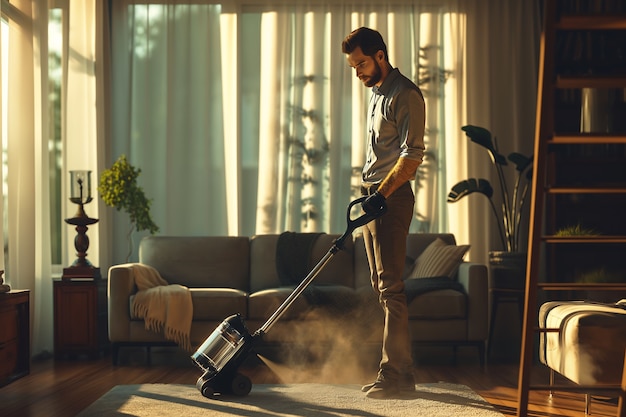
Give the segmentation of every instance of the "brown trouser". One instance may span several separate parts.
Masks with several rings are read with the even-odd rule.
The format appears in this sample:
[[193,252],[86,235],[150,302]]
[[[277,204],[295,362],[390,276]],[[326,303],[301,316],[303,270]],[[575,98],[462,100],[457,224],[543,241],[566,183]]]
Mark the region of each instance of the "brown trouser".
[[[371,275],[372,287],[378,295],[379,302],[384,312],[384,327],[380,370],[387,378],[395,379],[412,368],[411,346],[408,325],[408,311],[402,276],[405,263],[407,237],[414,210],[414,196],[410,183],[406,183],[387,198],[387,213],[363,227],[363,234]],[[362,189],[364,195],[368,195],[376,191],[374,187]]]

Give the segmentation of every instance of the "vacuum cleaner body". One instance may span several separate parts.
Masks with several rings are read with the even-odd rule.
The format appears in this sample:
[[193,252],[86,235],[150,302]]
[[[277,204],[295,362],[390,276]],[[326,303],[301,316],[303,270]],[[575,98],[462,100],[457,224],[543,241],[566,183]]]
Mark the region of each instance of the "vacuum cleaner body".
[[238,368],[252,351],[257,341],[261,339],[261,333],[257,331],[254,335],[250,334],[240,314],[235,314],[225,319],[202,344],[192,356],[193,361],[203,372],[202,376],[196,381],[196,386],[203,396],[211,397],[216,393],[228,393],[240,396],[245,396],[250,392],[252,384],[248,377],[238,372]]
[[326,254],[292,292],[265,323],[253,334],[249,332],[240,314],[233,315],[225,319],[205,340],[191,357],[193,361],[203,372],[196,382],[196,386],[203,396],[210,398],[215,394],[220,393],[244,396],[250,392],[252,385],[248,377],[238,372],[240,366],[265,334],[295,300],[307,287],[330,260],[343,246],[345,239],[349,237],[356,228],[366,224],[382,215],[386,210],[386,206],[381,206],[376,213],[366,213],[352,221],[350,214],[351,210],[355,204],[365,201],[366,197],[362,197],[351,202],[348,207],[347,219],[348,227],[344,234],[337,239]]

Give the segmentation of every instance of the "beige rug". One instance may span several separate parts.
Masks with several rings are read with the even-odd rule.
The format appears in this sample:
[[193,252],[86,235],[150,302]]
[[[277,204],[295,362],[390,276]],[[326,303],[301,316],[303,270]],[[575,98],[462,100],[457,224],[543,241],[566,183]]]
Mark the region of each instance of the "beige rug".
[[402,398],[386,400],[375,400],[366,398],[357,385],[304,384],[253,385],[250,394],[244,397],[224,396],[217,399],[204,398],[193,385],[160,384],[120,385],[115,387],[81,413],[78,417],[109,416],[137,416],[141,417],[170,416],[194,417],[199,416],[259,416],[263,417],[278,416],[326,417],[344,416],[357,417],[414,417],[418,416],[437,417],[463,416],[468,417],[494,417],[503,415],[467,386],[444,383],[418,384],[414,393],[403,394]]

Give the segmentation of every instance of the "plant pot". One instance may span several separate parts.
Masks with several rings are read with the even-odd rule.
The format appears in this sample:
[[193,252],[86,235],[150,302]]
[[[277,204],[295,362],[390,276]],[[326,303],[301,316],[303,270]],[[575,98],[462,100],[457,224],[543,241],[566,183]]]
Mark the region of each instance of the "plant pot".
[[489,288],[525,290],[527,253],[523,252],[489,251],[489,258],[490,271],[489,282]]

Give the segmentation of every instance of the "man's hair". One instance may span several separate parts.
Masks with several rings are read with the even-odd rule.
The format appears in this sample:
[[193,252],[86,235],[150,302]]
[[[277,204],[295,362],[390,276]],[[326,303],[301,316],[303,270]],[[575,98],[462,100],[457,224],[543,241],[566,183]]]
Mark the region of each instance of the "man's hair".
[[359,46],[365,55],[373,57],[379,50],[383,51],[385,60],[388,61],[387,48],[382,36],[378,31],[365,27],[360,27],[349,34],[342,43],[342,52],[348,54],[354,51]]

